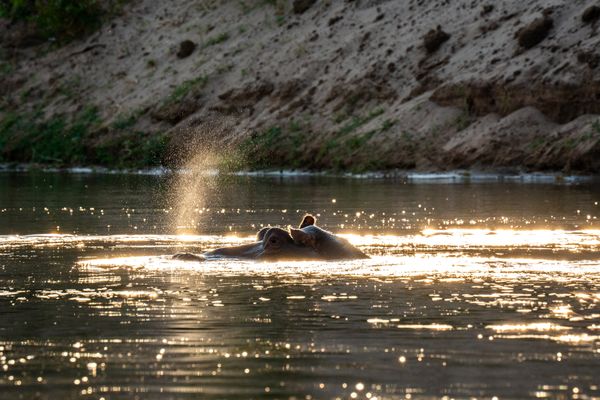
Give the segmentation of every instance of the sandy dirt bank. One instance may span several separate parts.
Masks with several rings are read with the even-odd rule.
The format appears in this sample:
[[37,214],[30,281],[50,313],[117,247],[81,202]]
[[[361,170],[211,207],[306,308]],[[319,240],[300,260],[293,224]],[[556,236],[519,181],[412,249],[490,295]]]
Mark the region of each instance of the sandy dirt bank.
[[0,22],[0,156],[4,162],[19,161],[68,165],[99,164],[112,166],[172,164],[202,148],[233,168],[301,168],[361,171],[396,169],[427,171],[466,169],[502,171],[557,171],[595,173],[600,172],[600,57],[598,28],[600,13],[593,1],[526,0],[488,1],[307,1],[169,1],[135,0],[89,37],[60,46],[27,40],[29,34],[6,21]]

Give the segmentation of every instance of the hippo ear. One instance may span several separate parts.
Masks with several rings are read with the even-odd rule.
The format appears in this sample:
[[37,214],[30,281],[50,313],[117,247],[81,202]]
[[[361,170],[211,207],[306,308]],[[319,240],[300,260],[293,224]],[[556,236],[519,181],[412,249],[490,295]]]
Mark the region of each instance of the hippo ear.
[[302,245],[316,249],[316,239],[314,235],[305,232],[300,229],[290,228],[290,234],[296,244]]
[[307,226],[315,225],[316,223],[316,218],[313,216],[309,214],[306,214],[303,218],[303,219],[299,227],[301,229]]
[[257,234],[257,241],[262,241],[264,238],[267,232],[271,227],[269,226],[261,229]]

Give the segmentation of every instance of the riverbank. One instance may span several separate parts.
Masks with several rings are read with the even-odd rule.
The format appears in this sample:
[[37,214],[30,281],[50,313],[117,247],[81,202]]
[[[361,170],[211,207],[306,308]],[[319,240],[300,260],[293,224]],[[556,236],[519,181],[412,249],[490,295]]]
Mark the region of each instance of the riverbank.
[[253,170],[233,171],[174,169],[162,167],[155,167],[127,169],[113,169],[101,166],[87,167],[60,167],[24,164],[0,164],[0,173],[23,172],[37,172],[48,173],[116,175],[138,175],[159,176],[192,174],[217,178],[236,177],[293,179],[312,178],[336,178],[366,180],[388,180],[421,183],[482,183],[509,182],[533,184],[574,184],[588,182],[600,182],[600,175],[572,175],[560,173],[544,173],[540,172],[524,173],[494,173],[464,170],[456,170],[444,172],[419,172],[403,170],[374,171],[361,173],[322,171],[318,172],[307,170]]
[[592,174],[600,172],[600,84],[597,23],[600,14],[591,1],[566,4],[562,1],[512,0],[497,4],[476,4],[465,0],[446,5],[434,2],[324,2],[304,1],[224,2],[212,1],[195,4],[177,0],[165,5],[147,0],[127,2],[120,12],[93,34],[58,47],[52,41],[30,43],[27,34],[5,20],[0,22],[0,161],[66,165],[100,165],[116,169],[161,166],[179,168],[199,154],[211,154],[212,164],[232,170],[289,169],[361,173],[379,171],[442,172],[456,170],[503,172],[555,171],[564,174]]

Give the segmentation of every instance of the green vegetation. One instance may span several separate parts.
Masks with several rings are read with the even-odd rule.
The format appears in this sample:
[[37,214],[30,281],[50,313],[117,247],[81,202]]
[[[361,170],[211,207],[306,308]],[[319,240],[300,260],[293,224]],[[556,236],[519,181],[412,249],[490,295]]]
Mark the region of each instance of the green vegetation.
[[215,45],[222,43],[226,41],[230,38],[230,36],[228,32],[224,32],[216,36],[210,38],[205,41],[204,47],[207,47]]
[[132,127],[137,121],[142,114],[142,110],[135,110],[128,113],[119,114],[111,124],[112,128],[119,130],[124,130]]
[[369,154],[368,142],[379,133],[388,131],[397,121],[387,119],[381,123],[380,127],[363,132],[356,132],[363,126],[385,112],[382,108],[377,108],[364,115],[352,116],[340,129],[331,133],[320,148],[311,149],[307,144],[305,124],[298,120],[292,120],[285,126],[274,126],[257,133],[242,143],[239,148],[245,165],[255,169],[265,169],[283,167],[291,167],[298,168],[306,165],[315,166],[336,170],[350,169],[354,172],[362,172],[369,169],[375,169],[382,166]]
[[9,19],[13,21],[28,21],[33,23],[37,29],[39,35],[46,38],[55,38],[59,40],[71,39],[95,30],[100,26],[104,16],[114,13],[121,8],[124,0],[20,0],[0,0],[0,17]]
[[240,147],[242,156],[251,167],[258,169],[284,165],[283,160],[277,160],[274,156],[277,150],[281,145],[283,137],[283,130],[279,127],[272,127],[263,131],[253,135],[242,143]]
[[276,15],[275,17],[275,21],[278,26],[280,26],[284,25],[286,20],[284,15]]
[[294,50],[296,57],[300,58],[303,57],[308,54],[308,50],[304,44],[302,43],[301,43]]
[[168,138],[163,134],[147,136],[140,132],[131,131],[106,140],[94,149],[95,155],[92,163],[119,168],[136,168],[160,165],[165,154],[168,143]]
[[356,157],[357,154],[362,153],[363,155],[369,151],[363,151],[369,140],[379,133],[389,130],[395,123],[395,121],[387,119],[382,123],[380,128],[367,131],[363,133],[354,133],[360,128],[366,124],[384,113],[384,108],[377,108],[364,115],[356,115],[349,117],[344,117],[344,114],[336,115],[335,122],[342,122],[350,118],[350,120],[344,123],[340,129],[320,148],[316,156],[317,162],[327,166],[336,170],[351,169],[352,172],[364,172],[365,170],[378,168],[377,162],[370,157]]
[[215,71],[217,75],[220,75],[230,71],[233,70],[234,66],[234,64],[230,63],[226,63],[218,65]]
[[529,149],[532,150],[536,151],[542,147],[546,142],[543,138],[539,137],[535,137],[528,145]]
[[60,84],[57,90],[57,94],[66,97],[64,98],[72,99],[77,97],[80,91],[81,83],[81,77],[78,75],[73,75],[60,81]]
[[246,140],[239,146],[239,150],[242,160],[240,167],[245,165],[255,169],[265,169],[279,167],[289,167],[298,168],[302,166],[305,160],[305,154],[303,154],[302,146],[306,143],[306,134],[303,127],[299,121],[291,120],[287,127],[283,128],[279,126],[275,126],[255,134]]
[[392,126],[396,124],[397,120],[393,120],[387,119],[382,123],[381,130],[383,132],[388,131]]
[[14,66],[11,64],[7,62],[0,62],[0,77],[10,75],[14,70]]
[[466,111],[464,111],[455,119],[454,123],[454,127],[455,125],[457,131],[461,131],[465,129],[472,124],[473,120],[474,120],[472,116]]
[[31,95],[33,91],[33,88],[30,87],[22,91],[21,92],[19,96],[19,100],[23,103],[27,101]]
[[596,120],[591,124],[592,130],[592,132],[595,136],[600,135],[600,120]]
[[354,116],[349,123],[346,123],[338,132],[339,135],[346,135],[356,130],[356,129],[369,122],[373,119],[382,114],[385,111],[381,108],[377,108],[365,116]]
[[71,118],[61,115],[45,118],[43,109],[23,113],[7,112],[0,120],[0,162],[14,161],[62,166],[83,164],[94,165],[103,165],[119,168],[142,167],[160,164],[166,151],[167,139],[165,135],[149,135],[131,129],[139,115],[138,111],[118,118],[110,127],[103,126],[96,106],[87,106]]
[[564,139],[562,142],[563,147],[568,150],[572,150],[576,147],[578,143],[577,140],[571,137]]
[[356,135],[347,139],[345,142],[346,147],[351,151],[355,151],[361,148],[367,141],[373,137],[377,132],[376,130],[372,130],[360,135]]
[[380,168],[379,161],[370,156],[364,154],[370,154],[369,150],[364,150],[368,144],[369,140],[382,131],[381,129],[375,129],[363,133],[357,134],[344,138],[338,138],[334,137],[327,141],[319,150],[316,156],[318,163],[325,165],[329,168],[339,171],[344,170],[349,170],[354,173],[359,173]]
[[169,96],[166,101],[168,103],[175,103],[180,101],[192,91],[201,89],[207,84],[208,80],[208,76],[203,75],[196,78],[185,81],[174,89],[172,93]]
[[409,132],[405,131],[404,130],[401,134],[402,142],[405,148],[411,153],[416,151],[417,149],[418,144],[415,138],[415,135]]
[[84,161],[85,150],[82,144],[83,140],[91,128],[100,123],[96,107],[86,107],[69,122],[64,116],[55,116],[47,120],[43,120],[43,110],[38,110],[24,114],[7,113],[0,122],[0,147],[2,151],[0,158],[4,162],[13,159],[26,162],[54,164],[76,164]]

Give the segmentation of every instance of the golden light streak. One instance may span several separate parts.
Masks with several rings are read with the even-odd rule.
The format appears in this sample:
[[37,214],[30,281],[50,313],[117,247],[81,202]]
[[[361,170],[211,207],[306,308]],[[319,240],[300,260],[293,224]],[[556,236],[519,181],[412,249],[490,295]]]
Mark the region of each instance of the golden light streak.
[[491,329],[497,332],[516,332],[535,331],[539,332],[568,330],[572,329],[571,327],[563,326],[551,323],[530,323],[528,324],[513,324],[491,325],[486,326],[487,329]]
[[424,330],[432,330],[443,331],[450,330],[454,329],[453,326],[446,324],[442,324],[434,323],[432,324],[403,324],[397,325],[397,328],[401,329]]

